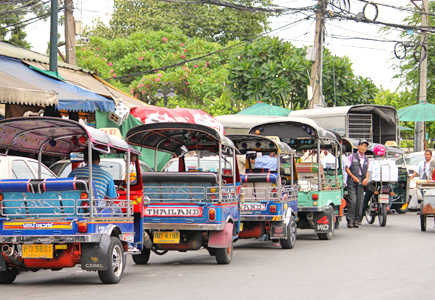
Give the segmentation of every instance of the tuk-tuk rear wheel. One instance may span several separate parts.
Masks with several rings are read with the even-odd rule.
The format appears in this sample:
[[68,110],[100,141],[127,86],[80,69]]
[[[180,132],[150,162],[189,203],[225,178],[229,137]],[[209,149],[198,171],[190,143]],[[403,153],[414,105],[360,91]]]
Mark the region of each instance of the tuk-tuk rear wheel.
[[[327,232],[317,233],[318,238],[321,240],[331,240],[333,236],[335,229],[335,221],[330,222],[330,223],[332,227],[331,232]],[[335,215],[334,211],[335,210],[331,207],[328,208],[330,216],[330,220],[334,220]]]
[[218,264],[228,264],[231,262],[233,253],[233,242],[231,242],[231,246],[228,248],[214,248],[215,250],[215,254],[216,260]]
[[297,231],[297,227],[295,219],[296,218],[292,215],[290,220],[289,223],[286,228],[287,232],[287,238],[285,239],[280,239],[279,241],[283,249],[293,249],[295,245],[296,241]]
[[0,271],[0,284],[9,284],[13,283],[16,278],[16,277],[18,274],[19,273],[17,269],[8,269],[4,271]]
[[99,277],[102,282],[106,284],[112,284],[119,283],[122,277],[123,272],[125,267],[125,257],[122,244],[118,238],[114,237],[110,237],[110,242],[107,253],[107,261],[108,269],[99,271],[98,272]]

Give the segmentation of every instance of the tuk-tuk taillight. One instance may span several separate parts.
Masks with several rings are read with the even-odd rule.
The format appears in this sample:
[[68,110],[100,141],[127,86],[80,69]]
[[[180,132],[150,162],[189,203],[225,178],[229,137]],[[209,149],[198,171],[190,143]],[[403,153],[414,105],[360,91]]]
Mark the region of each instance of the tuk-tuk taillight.
[[215,221],[216,219],[216,209],[214,208],[210,208],[208,211],[209,221]]
[[78,228],[78,232],[82,233],[86,233],[88,230],[88,223],[86,222],[78,222],[77,224]]
[[269,208],[270,212],[272,213],[276,213],[277,209],[276,205],[271,205]]
[[312,200],[318,200],[319,199],[319,195],[317,194],[312,194]]

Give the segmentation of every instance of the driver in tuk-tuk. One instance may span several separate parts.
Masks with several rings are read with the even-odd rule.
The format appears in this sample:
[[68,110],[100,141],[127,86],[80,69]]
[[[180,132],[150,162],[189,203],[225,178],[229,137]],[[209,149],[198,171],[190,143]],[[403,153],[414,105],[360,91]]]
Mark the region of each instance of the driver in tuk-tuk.
[[[97,193],[99,199],[103,199],[107,198],[116,199],[118,196],[115,187],[114,180],[110,173],[104,170],[100,166],[100,152],[92,149],[92,175],[95,186]],[[84,161],[86,165],[82,167],[74,169],[68,176],[69,178],[74,177],[80,177],[89,178],[89,174],[88,153],[87,148],[84,152]]]

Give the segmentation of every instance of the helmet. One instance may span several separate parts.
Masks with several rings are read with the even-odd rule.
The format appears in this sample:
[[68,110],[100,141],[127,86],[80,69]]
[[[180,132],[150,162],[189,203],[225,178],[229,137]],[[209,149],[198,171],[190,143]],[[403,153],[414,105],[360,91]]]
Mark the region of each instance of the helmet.
[[375,146],[374,146],[372,150],[373,153],[378,156],[382,156],[385,155],[385,147],[383,145],[379,144]]

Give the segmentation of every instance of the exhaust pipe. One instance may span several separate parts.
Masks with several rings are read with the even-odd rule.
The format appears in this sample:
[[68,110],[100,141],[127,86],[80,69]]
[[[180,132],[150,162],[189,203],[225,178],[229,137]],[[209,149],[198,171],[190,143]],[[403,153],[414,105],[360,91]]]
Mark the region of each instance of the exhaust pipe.
[[23,263],[18,257],[17,253],[15,252],[13,248],[8,245],[3,245],[2,248],[2,252],[8,259],[10,261],[17,266],[23,267],[27,269]]
[[153,245],[153,243],[150,238],[149,234],[145,231],[143,231],[143,239],[144,247],[147,249],[152,249]]

